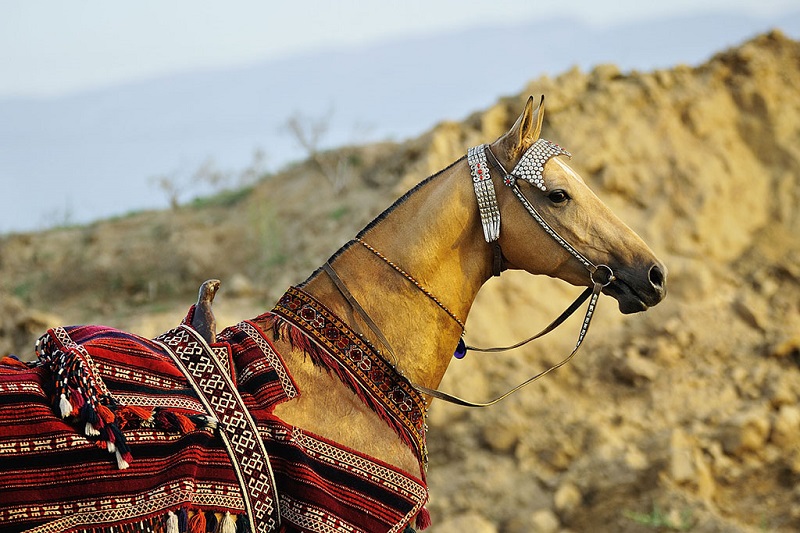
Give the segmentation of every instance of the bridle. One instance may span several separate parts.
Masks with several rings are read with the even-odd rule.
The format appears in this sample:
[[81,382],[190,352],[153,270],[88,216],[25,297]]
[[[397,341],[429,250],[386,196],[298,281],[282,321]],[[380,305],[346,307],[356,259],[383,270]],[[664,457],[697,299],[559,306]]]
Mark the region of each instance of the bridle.
[[[575,347],[569,355],[560,362],[529,378],[500,396],[488,402],[471,402],[442,391],[411,383],[420,392],[454,404],[470,407],[487,407],[495,404],[552,371],[566,364],[577,354],[587,333],[601,290],[616,279],[609,265],[593,263],[565,240],[549,225],[518,187],[517,182],[521,178],[545,193],[547,189],[542,174],[545,165],[550,158],[563,155],[571,158],[571,154],[556,144],[544,139],[539,139],[526,150],[512,172],[508,172],[494,154],[487,143],[469,149],[467,157],[471,173],[485,239],[493,248],[493,274],[499,276],[502,269],[502,251],[499,244],[501,218],[489,166],[489,157],[493,166],[503,174],[503,183],[510,188],[526,210],[545,232],[582,264],[588,271],[591,284],[562,314],[536,335],[510,346],[490,348],[478,348],[465,345],[463,339],[464,323],[429,291],[410,275],[360,238],[353,241],[361,244],[401,274],[456,321],[461,327],[463,333],[454,357],[463,358],[467,350],[488,353],[502,352],[520,347],[554,330],[570,316],[589,298],[588,305]],[[355,298],[329,263],[322,267],[348,302],[358,313],[396,361],[396,357],[388,341],[378,327]]]

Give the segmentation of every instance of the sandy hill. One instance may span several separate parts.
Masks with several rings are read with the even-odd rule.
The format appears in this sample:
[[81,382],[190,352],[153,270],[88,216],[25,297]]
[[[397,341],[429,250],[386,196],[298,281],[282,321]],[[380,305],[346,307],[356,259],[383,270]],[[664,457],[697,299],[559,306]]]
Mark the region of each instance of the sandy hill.
[[[532,81],[527,89],[457,123],[442,123],[423,136],[405,143],[352,147],[319,155],[261,180],[255,187],[204,199],[174,211],[139,213],[86,226],[0,238],[0,351],[30,356],[32,340],[50,323],[102,322],[151,336],[179,321],[203,278],[223,279],[218,308],[219,323],[227,324],[267,309],[288,284],[300,281],[405,189],[464,154],[468,146],[495,139],[518,113],[528,93],[548,95],[545,135],[574,153],[572,164],[610,206],[648,241],[670,268],[670,296],[662,305],[643,315],[621,317],[608,299],[602,300],[584,351],[572,365],[492,409],[474,412],[436,404],[431,413],[431,505],[435,532],[625,531],[800,531],[800,91],[800,44],[774,32],[717,55],[703,65],[645,73],[624,73],[609,65]],[[505,343],[527,335],[558,313],[577,290],[561,283],[511,274],[486,286],[467,325],[470,339],[480,344]],[[519,353],[487,357],[472,356],[453,364],[442,386],[454,392],[486,398],[569,352],[578,325],[570,321],[557,336]]]

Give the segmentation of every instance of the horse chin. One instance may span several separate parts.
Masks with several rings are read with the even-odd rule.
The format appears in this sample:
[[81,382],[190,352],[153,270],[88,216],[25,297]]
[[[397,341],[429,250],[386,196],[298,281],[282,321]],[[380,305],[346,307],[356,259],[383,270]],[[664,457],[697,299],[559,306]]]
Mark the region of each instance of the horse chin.
[[645,311],[650,308],[639,296],[625,284],[617,283],[613,283],[602,290],[606,294],[617,300],[619,309],[622,314],[631,314]]
[[637,298],[632,299],[618,299],[618,303],[619,309],[622,314],[631,314],[645,311],[650,308],[643,302]]

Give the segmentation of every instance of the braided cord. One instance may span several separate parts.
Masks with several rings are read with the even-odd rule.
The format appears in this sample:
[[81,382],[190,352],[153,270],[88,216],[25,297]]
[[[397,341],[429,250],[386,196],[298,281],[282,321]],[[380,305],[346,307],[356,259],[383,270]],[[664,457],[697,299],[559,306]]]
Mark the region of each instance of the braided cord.
[[453,312],[426,288],[421,284],[412,276],[395,263],[390,260],[362,239],[358,238],[357,241],[400,274],[406,279],[413,284],[423,293],[458,323],[462,330],[462,335],[465,330],[464,322]]

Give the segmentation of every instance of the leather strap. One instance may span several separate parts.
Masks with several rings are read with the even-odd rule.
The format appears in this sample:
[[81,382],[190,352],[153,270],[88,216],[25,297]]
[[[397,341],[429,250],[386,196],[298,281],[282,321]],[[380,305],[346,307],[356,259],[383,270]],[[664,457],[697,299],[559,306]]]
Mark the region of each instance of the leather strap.
[[378,338],[385,348],[392,356],[395,368],[397,364],[397,358],[391,347],[391,345],[382,332],[363,308],[357,301],[343,281],[327,261],[322,267],[336,286],[339,291],[345,298],[349,304],[359,315],[370,329]]
[[[557,364],[537,374],[500,396],[488,402],[472,402],[439,390],[426,387],[411,382],[412,386],[423,393],[450,403],[468,407],[487,407],[495,404],[552,371],[568,363],[578,352],[588,330],[596,305],[597,300],[604,284],[595,281],[593,287],[585,290],[567,309],[541,332],[526,340],[509,347],[501,348],[489,348],[485,349],[468,347],[468,349],[484,352],[499,352],[519,347],[548,333],[554,329],[574,313],[588,297],[590,300],[576,345],[572,352],[563,360]],[[376,335],[387,351],[392,357],[396,367],[398,359],[389,342],[378,327],[359,303],[330,264],[326,262],[322,268],[326,272],[342,295],[365,322],[372,332]]]
[[[591,296],[586,315],[575,347],[567,357],[558,363],[535,375],[521,383],[495,399],[485,402],[472,402],[442,391],[418,385],[414,385],[420,392],[450,403],[466,407],[481,408],[492,406],[514,393],[544,376],[552,371],[557,369],[566,364],[578,353],[589,327],[599,294],[603,287],[600,283],[596,283],[593,288],[587,289]],[[552,323],[546,330],[529,340],[540,337],[555,327]],[[585,290],[579,299],[583,301],[587,292]]]
[[471,346],[467,346],[467,350],[484,353],[495,353],[513,350],[539,338],[554,330],[568,318],[593,294],[593,287],[589,287],[584,290],[568,308],[545,328],[535,335],[509,346],[502,347],[482,348]]
[[493,253],[493,257],[492,272],[494,277],[499,277],[504,270],[504,260],[501,247],[498,240],[492,242]]

